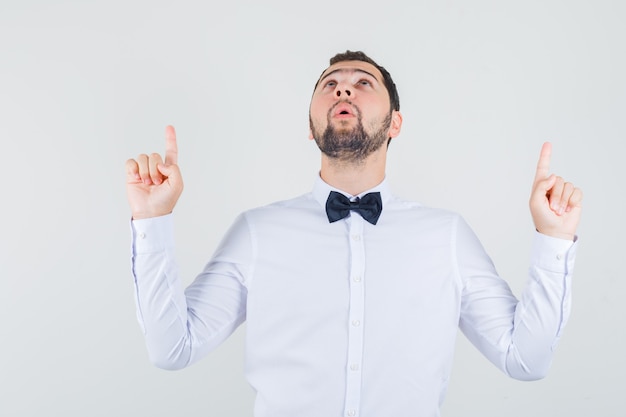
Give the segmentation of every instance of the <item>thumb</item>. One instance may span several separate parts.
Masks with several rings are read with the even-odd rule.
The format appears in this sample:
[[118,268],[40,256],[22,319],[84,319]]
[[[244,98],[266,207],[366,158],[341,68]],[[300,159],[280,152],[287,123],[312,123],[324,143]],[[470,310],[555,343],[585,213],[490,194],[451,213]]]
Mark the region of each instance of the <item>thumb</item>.
[[532,194],[532,199],[540,199],[545,198],[547,194],[552,188],[555,184],[557,177],[554,173],[547,178],[536,182]]
[[176,184],[182,184],[182,177],[178,165],[174,164],[167,165],[163,164],[157,164],[157,168],[161,174],[165,176],[171,183]]

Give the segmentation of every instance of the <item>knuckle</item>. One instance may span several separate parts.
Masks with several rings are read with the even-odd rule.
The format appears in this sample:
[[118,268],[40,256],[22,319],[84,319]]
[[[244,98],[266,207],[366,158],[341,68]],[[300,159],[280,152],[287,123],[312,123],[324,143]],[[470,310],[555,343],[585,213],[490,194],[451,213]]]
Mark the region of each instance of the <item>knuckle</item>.
[[576,187],[575,192],[577,196],[578,200],[582,200],[584,195],[584,194],[581,189],[577,188]]

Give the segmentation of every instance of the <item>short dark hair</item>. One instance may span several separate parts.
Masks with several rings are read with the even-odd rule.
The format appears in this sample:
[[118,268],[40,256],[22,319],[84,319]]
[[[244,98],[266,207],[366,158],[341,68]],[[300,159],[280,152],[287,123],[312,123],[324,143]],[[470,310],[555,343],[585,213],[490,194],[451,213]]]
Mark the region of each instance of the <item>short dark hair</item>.
[[[400,105],[398,92],[396,86],[391,77],[390,73],[383,67],[378,64],[363,52],[361,51],[353,51],[347,50],[346,52],[337,54],[330,59],[330,66],[339,62],[348,61],[361,61],[369,63],[378,69],[382,75],[384,84],[390,96],[390,106],[392,110],[399,111]],[[315,86],[316,89],[318,83],[319,83],[319,79]]]

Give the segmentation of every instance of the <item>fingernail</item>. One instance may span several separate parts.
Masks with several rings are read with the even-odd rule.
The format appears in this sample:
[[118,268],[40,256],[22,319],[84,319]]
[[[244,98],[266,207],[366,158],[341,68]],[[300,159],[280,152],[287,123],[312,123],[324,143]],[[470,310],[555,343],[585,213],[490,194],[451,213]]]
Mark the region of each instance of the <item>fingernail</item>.
[[157,185],[158,185],[162,182],[161,181],[160,179],[156,179],[155,181],[154,179],[154,183]]
[[149,185],[151,184],[151,180],[149,179],[144,179],[144,184]]

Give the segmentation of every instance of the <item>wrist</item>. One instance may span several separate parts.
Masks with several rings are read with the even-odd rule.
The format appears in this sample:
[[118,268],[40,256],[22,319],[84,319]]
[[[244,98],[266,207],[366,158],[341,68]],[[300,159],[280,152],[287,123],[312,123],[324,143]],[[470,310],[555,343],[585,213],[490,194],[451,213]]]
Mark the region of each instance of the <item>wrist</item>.
[[576,234],[553,231],[549,231],[536,229],[537,232],[550,237],[566,240],[574,241],[575,239],[575,235]]
[[171,209],[170,211],[164,212],[131,212],[132,220],[141,220],[151,218],[159,217],[170,214],[172,213]]

